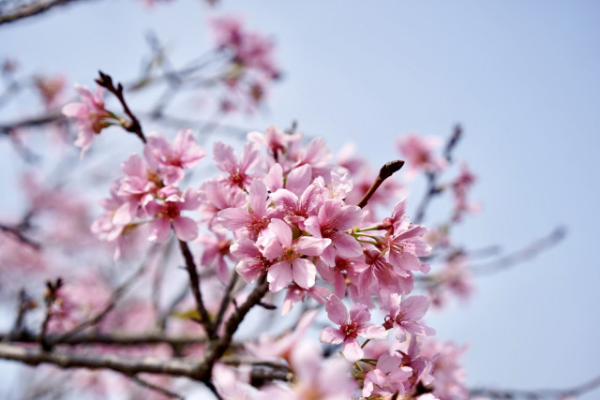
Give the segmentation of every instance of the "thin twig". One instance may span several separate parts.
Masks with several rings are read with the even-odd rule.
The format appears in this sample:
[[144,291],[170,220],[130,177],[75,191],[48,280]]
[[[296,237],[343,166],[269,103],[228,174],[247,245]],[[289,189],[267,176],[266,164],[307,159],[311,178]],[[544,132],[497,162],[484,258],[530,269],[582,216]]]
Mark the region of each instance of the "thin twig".
[[212,341],[217,338],[208,312],[204,304],[200,284],[200,280],[195,262],[192,254],[187,243],[183,241],[179,240],[180,248],[185,261],[190,280],[190,287],[194,296],[200,321],[204,327],[207,334]]
[[[91,318],[81,323],[71,330],[60,336],[59,336],[57,341],[53,343],[53,345],[62,343],[77,335],[84,330],[89,327],[99,323],[109,312],[113,310],[117,303],[126,292],[129,287],[142,275],[147,265],[147,258],[141,264],[135,272],[126,280],[114,290],[108,303],[104,309]],[[154,251],[157,247],[153,247]]]
[[174,392],[162,387],[149,382],[143,379],[136,375],[132,375],[134,376],[129,376],[129,378],[141,386],[146,388],[157,392],[167,397],[178,399],[184,399],[184,397]]
[[46,1],[38,1],[18,8],[10,13],[0,15],[0,24],[3,24],[12,22],[33,16],[38,15],[58,6],[66,5],[66,4],[75,2],[78,0],[48,0]]
[[143,143],[146,143],[146,138],[144,134],[140,123],[138,119],[130,109],[124,97],[124,89],[122,84],[119,82],[115,88],[111,76],[99,71],[99,78],[96,79],[96,83],[101,87],[105,88],[116,96],[123,108],[123,110],[130,120],[121,122],[121,126],[126,130],[137,135]]
[[214,324],[214,329],[217,330],[222,321],[228,306],[231,300],[232,294],[236,284],[238,281],[238,272],[234,269],[231,276],[230,281],[226,289],[216,318]]
[[[442,189],[438,188],[437,181],[439,174],[436,172],[429,172],[426,174],[427,178],[427,188],[425,194],[418,207],[414,221],[415,225],[423,222],[426,211],[432,198],[442,193]],[[462,129],[460,125],[456,125],[453,132],[444,149],[444,156],[448,162],[452,162],[452,153],[457,144],[462,136]]]
[[390,177],[396,172],[401,169],[405,162],[401,160],[396,160],[387,163],[382,166],[376,179],[363,197],[356,206],[363,208],[366,206],[369,200],[379,187],[386,179]]

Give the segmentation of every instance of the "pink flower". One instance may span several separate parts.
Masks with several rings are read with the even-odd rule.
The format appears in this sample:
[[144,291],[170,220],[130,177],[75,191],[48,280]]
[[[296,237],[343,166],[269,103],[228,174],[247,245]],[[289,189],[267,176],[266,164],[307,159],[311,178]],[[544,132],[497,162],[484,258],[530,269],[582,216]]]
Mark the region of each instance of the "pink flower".
[[446,160],[441,156],[433,154],[433,151],[442,145],[442,140],[438,137],[422,137],[413,133],[398,139],[397,143],[398,149],[403,156],[406,162],[407,169],[407,176],[411,177],[415,175],[417,171],[422,170],[425,172],[430,173],[441,171],[447,166]]
[[232,245],[232,241],[227,238],[224,232],[216,230],[213,232],[215,236],[201,235],[198,241],[203,245],[204,251],[200,261],[200,264],[206,267],[214,267],[218,278],[222,283],[226,284],[230,281],[229,270],[227,264],[226,259],[235,260],[235,258],[230,251],[230,246]]
[[360,273],[358,286],[359,291],[362,295],[380,293],[381,289],[389,293],[397,293],[406,294],[413,290],[413,278],[412,273],[401,268],[400,266],[392,264],[386,260],[383,254],[376,250],[369,249],[365,251],[365,264],[368,266]]
[[189,169],[196,165],[206,154],[204,150],[198,145],[190,129],[180,130],[172,146],[163,136],[156,134],[149,137],[144,149],[144,154],[152,170],[157,171],[161,177],[165,185],[175,185],[183,179],[184,175],[184,169]]
[[272,156],[274,157],[275,161],[279,161],[282,156],[287,153],[287,148],[290,143],[297,142],[302,138],[302,134],[299,132],[289,135],[285,133],[278,126],[269,126],[264,134],[260,132],[250,132],[247,136],[248,140],[257,143],[266,147],[270,150]]
[[65,116],[76,120],[79,128],[79,133],[75,145],[82,148],[81,153],[81,159],[87,150],[91,147],[93,140],[95,134],[99,134],[101,130],[107,127],[111,124],[107,119],[112,118],[112,114],[105,109],[103,98],[103,88],[97,87],[95,96],[86,86],[75,85],[82,101],[81,103],[70,103],[63,107],[62,111]]
[[317,286],[313,286],[309,289],[305,289],[293,283],[288,286],[285,298],[283,302],[282,309],[282,315],[288,314],[297,302],[304,301],[305,297],[308,296],[312,298],[321,304],[325,304],[327,296],[331,294],[327,289]]
[[373,395],[384,397],[396,394],[401,395],[405,394],[405,383],[413,374],[412,368],[402,365],[403,358],[400,356],[384,354],[379,357],[376,368],[368,372],[365,377],[362,395],[367,398]]
[[215,142],[213,149],[213,158],[217,167],[228,174],[226,181],[232,186],[237,186],[243,189],[248,188],[254,177],[247,172],[258,163],[260,152],[258,147],[252,143],[246,143],[243,149],[242,155],[239,162],[235,151],[232,147],[221,142]]
[[386,307],[390,313],[386,316],[386,323],[383,325],[388,329],[393,327],[397,339],[401,342],[405,341],[408,333],[419,336],[428,335],[426,336],[435,335],[435,330],[419,322],[424,316],[429,306],[429,299],[425,296],[413,296],[402,299],[400,295],[396,293],[392,293],[387,299]]
[[349,364],[340,358],[331,358],[324,360],[318,345],[311,341],[306,340],[301,342],[295,347],[291,356],[291,366],[295,374],[295,380],[290,388],[272,385],[263,390],[257,400],[269,400],[273,399],[284,400],[311,400],[315,399],[326,400],[346,400],[352,398],[357,385],[355,381],[350,374]]
[[270,213],[266,210],[270,202],[267,189],[263,181],[256,179],[250,184],[249,197],[249,207],[244,206],[236,208],[229,208],[221,211],[217,214],[219,222],[227,229],[233,231],[238,231],[243,230],[248,234],[251,239],[256,239],[261,232],[266,229],[270,222]]
[[176,188],[170,187],[164,187],[159,193],[165,197],[162,204],[155,200],[151,201],[147,207],[148,214],[155,217],[149,224],[151,232],[150,241],[161,242],[167,239],[172,226],[177,237],[183,241],[190,241],[195,239],[198,234],[198,228],[197,223],[188,217],[181,216],[181,211],[186,210],[193,210],[199,207],[199,195],[197,191],[192,189],[186,189],[181,196]]
[[419,257],[425,257],[431,254],[431,246],[423,239],[423,235],[428,231],[423,226],[417,225],[411,225],[405,228],[405,224],[396,224],[393,235],[389,237],[389,253],[388,257],[391,264],[406,271],[420,271],[426,274],[430,269],[429,265],[420,261]]
[[460,173],[454,182],[452,182],[452,189],[455,204],[454,207],[453,221],[458,222],[460,221],[464,213],[475,213],[479,211],[480,207],[477,203],[471,204],[467,200],[469,192],[476,181],[476,177],[469,169],[467,165],[463,162]]
[[468,399],[468,390],[465,384],[466,380],[466,374],[460,360],[467,350],[466,346],[459,347],[451,342],[443,343],[437,340],[429,339],[422,344],[422,354],[433,361],[434,393],[441,400],[459,399],[464,400]]
[[370,313],[366,305],[360,304],[354,304],[349,313],[343,302],[336,296],[330,295],[326,305],[326,309],[329,319],[340,326],[339,330],[332,327],[325,328],[321,331],[320,338],[322,342],[333,344],[338,344],[343,343],[342,350],[344,356],[348,361],[353,362],[360,360],[364,354],[363,350],[357,339],[358,336],[368,339],[384,339],[388,336],[384,327],[380,325],[375,325],[366,323],[370,320]]
[[266,258],[265,257],[256,245],[255,242],[247,238],[241,238],[233,243],[230,249],[233,256],[240,260],[236,266],[236,270],[243,278],[248,283],[254,283],[261,276],[268,271],[270,267],[273,263]]
[[200,188],[200,195],[201,203],[199,209],[202,221],[209,221],[209,228],[212,228],[217,222],[217,214],[221,211],[230,208],[241,208],[246,202],[246,194],[237,187],[230,187],[214,180],[204,182]]
[[305,221],[305,227],[307,232],[316,237],[329,238],[332,243],[331,247],[327,248],[323,254],[323,259],[328,265],[332,265],[335,260],[335,255],[338,254],[343,257],[351,258],[360,256],[363,252],[362,247],[358,241],[352,236],[343,230],[351,229],[359,224],[362,218],[362,211],[358,206],[344,205],[343,201],[335,200],[326,200],[319,211],[318,216],[312,216]]
[[323,251],[331,242],[331,240],[304,236],[292,241],[292,230],[285,222],[279,219],[273,219],[268,228],[271,235],[266,241],[264,253],[266,258],[272,261],[279,260],[270,267],[268,272],[267,279],[270,284],[270,290],[274,292],[280,291],[286,287],[293,281],[304,289],[308,289],[314,286],[316,278],[316,268],[314,263],[302,256],[316,257],[321,255]]

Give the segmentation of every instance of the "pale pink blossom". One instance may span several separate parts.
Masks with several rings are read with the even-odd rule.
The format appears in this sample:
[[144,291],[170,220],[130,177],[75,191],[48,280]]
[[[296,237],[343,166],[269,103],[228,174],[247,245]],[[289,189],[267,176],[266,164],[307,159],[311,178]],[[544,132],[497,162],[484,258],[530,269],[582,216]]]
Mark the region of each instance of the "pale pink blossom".
[[386,323],[383,325],[388,329],[393,327],[397,338],[400,342],[404,342],[407,338],[408,333],[418,336],[428,335],[426,336],[435,335],[435,330],[425,325],[420,321],[424,316],[429,306],[430,300],[425,296],[413,296],[402,299],[400,295],[396,293],[392,293],[387,297],[385,307],[389,312],[386,316]]
[[216,167],[229,175],[224,179],[230,186],[237,186],[243,189],[248,189],[255,176],[248,172],[259,162],[259,147],[252,143],[246,143],[243,148],[242,155],[238,161],[237,155],[234,149],[230,146],[222,142],[215,142],[213,149],[213,157]]
[[202,246],[204,250],[199,264],[206,267],[214,267],[218,278],[222,283],[227,284],[230,279],[228,266],[226,260],[237,261],[237,259],[231,253],[230,248],[233,242],[229,239],[223,231],[219,230],[214,230],[212,235],[200,235],[198,241]]
[[231,208],[235,209],[243,206],[246,202],[246,194],[240,188],[224,185],[215,180],[210,180],[203,183],[200,189],[200,199],[201,203],[198,209],[202,222],[208,221],[209,228],[213,228],[217,223],[217,216],[220,211]]
[[421,349],[422,355],[431,359],[433,363],[434,390],[433,394],[437,396],[440,400],[452,400],[456,399],[465,400],[469,398],[469,392],[466,386],[466,373],[461,364],[461,359],[467,349],[467,346],[460,347],[450,341],[445,343],[432,339],[423,342]]
[[264,256],[260,249],[256,246],[255,242],[247,238],[241,238],[232,244],[230,250],[233,256],[240,260],[236,266],[236,270],[243,278],[247,283],[254,283],[261,276],[267,272],[273,263]]
[[320,336],[320,341],[331,344],[342,344],[342,352],[348,361],[353,362],[360,360],[364,354],[363,350],[357,339],[358,336],[368,339],[384,339],[388,336],[384,326],[369,324],[370,317],[370,313],[366,305],[360,304],[353,304],[349,314],[345,305],[339,298],[334,295],[330,295],[326,305],[326,309],[329,319],[340,326],[339,328],[327,327],[322,330]]
[[279,219],[273,219],[268,228],[271,235],[267,240],[264,251],[265,257],[275,263],[269,268],[267,279],[270,284],[270,290],[274,292],[280,291],[286,287],[293,281],[304,289],[308,289],[315,285],[316,277],[316,268],[313,262],[302,256],[315,257],[320,256],[325,248],[331,243],[331,240],[304,236],[292,241],[292,230],[285,222]]
[[341,201],[337,200],[326,200],[320,209],[317,216],[309,217],[304,224],[307,232],[316,237],[331,239],[332,245],[325,250],[322,257],[324,261],[330,266],[334,263],[336,253],[341,256],[350,258],[360,256],[363,252],[361,244],[351,235],[345,232],[345,230],[351,229],[358,225],[362,218],[362,211],[358,206],[346,205]]
[[349,364],[340,358],[329,358],[324,360],[318,345],[311,341],[306,340],[299,343],[295,348],[291,356],[291,365],[295,374],[295,379],[292,386],[272,385],[263,390],[258,398],[260,400],[270,400],[274,399],[283,400],[346,400],[351,398],[357,387],[356,383],[350,374]]
[[93,141],[94,135],[98,134],[105,128],[112,123],[107,120],[113,117],[111,113],[105,109],[103,98],[103,89],[98,86],[95,94],[90,91],[87,87],[79,85],[75,85],[82,101],[81,103],[70,103],[63,107],[62,112],[66,117],[75,119],[77,121],[79,132],[75,145],[81,148],[81,159],[85,153],[91,146]]
[[405,394],[405,383],[413,374],[412,368],[406,366],[402,366],[402,357],[396,355],[384,354],[379,357],[376,368],[368,372],[365,377],[362,393],[363,397],[369,397],[373,395],[384,397],[384,396],[401,395]]
[[447,161],[440,155],[435,154],[434,151],[442,145],[442,139],[439,137],[423,137],[417,134],[411,133],[397,140],[397,146],[399,151],[403,156],[406,163],[407,171],[406,175],[410,177],[414,176],[419,171],[423,171],[429,173],[437,172],[443,170],[447,165]]
[[198,209],[199,203],[199,194],[196,190],[190,189],[186,189],[180,196],[179,191],[171,187],[164,187],[159,193],[165,196],[163,203],[153,200],[147,206],[147,213],[155,218],[149,223],[151,241],[162,242],[168,238],[172,226],[174,231],[179,240],[186,241],[194,240],[198,234],[198,226],[196,222],[190,218],[181,215],[181,211]]
[[221,211],[217,214],[219,223],[229,230],[234,231],[238,231],[242,230],[248,234],[250,238],[256,239],[261,232],[266,229],[270,222],[270,213],[267,209],[270,202],[267,189],[265,185],[261,180],[256,179],[251,182],[249,193],[249,207],[245,206],[234,208],[229,208]]
[[377,294],[382,289],[390,293],[397,293],[406,294],[412,291],[413,285],[413,279],[412,272],[406,270],[397,265],[392,264],[386,260],[384,254],[377,250],[369,249],[365,251],[365,260],[366,268],[360,273],[358,287],[361,294]]
[[167,139],[158,134],[154,134],[148,137],[146,145],[144,147],[144,154],[152,170],[157,171],[165,185],[177,185],[185,175],[184,169],[189,169],[196,165],[206,154],[204,150],[198,146],[191,129],[180,130],[172,146]]

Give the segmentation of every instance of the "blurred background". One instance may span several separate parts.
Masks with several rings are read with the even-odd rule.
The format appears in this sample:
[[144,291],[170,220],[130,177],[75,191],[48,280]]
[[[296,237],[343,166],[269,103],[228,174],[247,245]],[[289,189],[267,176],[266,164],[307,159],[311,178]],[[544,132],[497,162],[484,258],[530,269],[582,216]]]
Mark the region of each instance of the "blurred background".
[[[270,123],[286,127],[297,120],[299,129],[312,136],[322,136],[335,152],[350,140],[356,144],[357,152],[376,166],[398,157],[394,139],[409,132],[449,137],[456,123],[463,125],[464,136],[456,150],[455,158],[467,161],[478,178],[472,197],[483,205],[480,215],[466,217],[453,236],[471,250],[498,244],[505,253],[517,250],[564,224],[569,233],[559,245],[520,265],[476,280],[476,291],[468,302],[452,302],[441,312],[429,312],[427,319],[441,339],[470,344],[464,360],[470,386],[529,389],[574,387],[599,375],[600,338],[600,265],[594,252],[600,221],[600,178],[600,4],[596,1],[508,1],[496,2],[462,1],[331,1],[222,0],[215,8],[196,0],[159,1],[147,8],[140,0],[76,2],[27,20],[0,26],[0,57],[15,58],[28,73],[64,74],[69,82],[91,86],[99,68],[121,79],[138,75],[141,61],[148,54],[147,33],[152,32],[164,43],[174,64],[182,62],[210,47],[208,17],[232,13],[243,18],[248,26],[273,36],[277,44],[276,57],[284,78],[267,93],[267,106],[254,116],[233,118],[233,124],[263,131]],[[0,204],[3,216],[18,209],[20,200],[15,180],[24,163],[7,143],[0,141],[0,176],[5,188]],[[409,209],[413,213],[426,188],[422,177],[410,186]],[[447,209],[449,198],[436,200],[424,224],[436,224],[436,210]],[[27,104],[17,103],[0,111],[0,122],[27,109]],[[188,105],[172,109],[175,114],[202,114],[201,100],[195,109]],[[0,386],[9,385],[12,374],[0,373]],[[583,398],[599,398],[600,389]],[[11,371],[7,363],[0,363],[1,371]],[[143,98],[133,102],[143,109]]]

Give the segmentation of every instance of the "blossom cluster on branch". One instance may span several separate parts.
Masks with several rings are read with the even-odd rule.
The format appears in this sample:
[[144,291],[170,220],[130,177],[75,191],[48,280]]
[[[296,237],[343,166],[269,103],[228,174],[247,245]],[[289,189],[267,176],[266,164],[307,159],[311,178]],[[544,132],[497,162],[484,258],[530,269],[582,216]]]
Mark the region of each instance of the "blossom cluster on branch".
[[[470,199],[476,177],[464,161],[452,179],[453,152],[463,133],[458,125],[448,140],[411,133],[396,139],[399,158],[375,170],[348,144],[335,155],[321,138],[306,137],[294,124],[289,130],[272,125],[263,131],[244,131],[233,144],[207,138],[220,122],[200,123],[168,116],[168,105],[179,91],[202,89],[222,119],[235,111],[257,112],[272,85],[282,74],[273,56],[274,42],[268,36],[248,30],[238,18],[227,16],[210,20],[216,48],[180,69],[170,67],[160,43],[153,41],[154,56],[140,78],[123,85],[101,71],[94,90],[77,84],[79,99],[63,106],[66,78],[38,75],[31,82],[47,114],[0,126],[0,130],[26,151],[27,131],[41,125],[56,128],[64,139],[76,131],[81,166],[103,153],[112,157],[99,168],[82,169],[88,193],[27,173],[22,180],[27,205],[22,217],[0,223],[0,298],[18,298],[13,328],[0,334],[0,358],[41,367],[37,387],[60,376],[55,366],[71,370],[72,393],[108,397],[114,393],[147,398],[177,398],[211,393],[218,399],[442,399],[465,399],[471,396],[460,360],[467,348],[435,339],[436,330],[424,320],[430,307],[442,308],[452,297],[467,299],[473,291],[473,261],[478,255],[453,241],[453,228],[481,208]],[[132,133],[141,142],[134,153],[115,160],[103,142],[114,133]],[[149,113],[139,113],[132,105],[131,96],[163,83],[165,91]],[[493,269],[505,268],[556,242],[562,235],[556,233],[515,255],[498,259]],[[453,201],[443,221],[435,226],[425,218],[431,201],[447,192]],[[23,89],[15,77],[16,63],[4,62],[2,73],[9,83],[7,94]],[[427,180],[423,198],[408,193],[408,184],[419,174]],[[146,122],[164,123],[162,133],[146,132]],[[101,211],[89,204],[99,190]],[[60,166],[65,176],[78,168]],[[108,165],[121,164],[118,176]],[[408,203],[417,210],[410,217]]]

